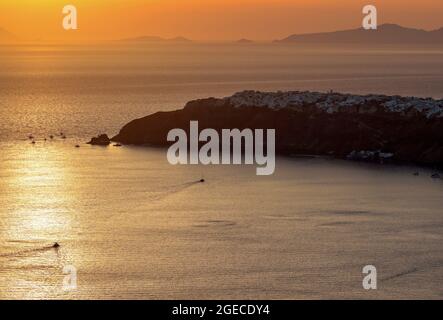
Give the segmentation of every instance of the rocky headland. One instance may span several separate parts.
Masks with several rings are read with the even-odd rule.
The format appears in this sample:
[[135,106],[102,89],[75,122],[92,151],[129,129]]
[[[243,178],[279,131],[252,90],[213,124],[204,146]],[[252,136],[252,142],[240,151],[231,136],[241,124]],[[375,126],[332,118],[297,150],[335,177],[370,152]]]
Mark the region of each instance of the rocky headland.
[[276,129],[276,152],[285,155],[322,155],[355,160],[402,162],[443,167],[443,100],[424,98],[378,95],[359,95],[335,93],[301,92],[270,92],[244,91],[225,98],[208,98],[189,102],[183,109],[169,112],[160,112],[129,122],[112,140],[123,144],[142,145],[168,146],[167,135],[170,129],[181,128],[188,133],[190,120],[199,121],[199,129],[212,128],[220,132],[223,129]]

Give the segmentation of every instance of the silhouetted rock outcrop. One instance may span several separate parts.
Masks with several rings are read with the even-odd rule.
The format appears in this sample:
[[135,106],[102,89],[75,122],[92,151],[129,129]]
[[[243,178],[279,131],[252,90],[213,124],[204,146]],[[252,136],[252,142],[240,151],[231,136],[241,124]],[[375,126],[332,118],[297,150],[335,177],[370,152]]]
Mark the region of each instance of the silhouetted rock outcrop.
[[124,126],[112,140],[126,144],[166,146],[170,144],[167,140],[167,133],[174,128],[181,128],[189,133],[189,121],[194,120],[199,121],[199,129],[212,128],[220,132],[226,128],[276,129],[276,151],[281,154],[303,154],[332,155],[342,158],[372,161],[386,160],[443,166],[443,100],[426,99],[410,97],[375,95],[355,95],[334,93],[298,92],[281,92],[271,93],[251,91],[245,91],[223,99],[208,98],[189,102],[184,109],[170,112],[159,112],[131,122]]
[[106,134],[102,134],[97,137],[94,137],[87,143],[93,145],[107,146],[112,142]]

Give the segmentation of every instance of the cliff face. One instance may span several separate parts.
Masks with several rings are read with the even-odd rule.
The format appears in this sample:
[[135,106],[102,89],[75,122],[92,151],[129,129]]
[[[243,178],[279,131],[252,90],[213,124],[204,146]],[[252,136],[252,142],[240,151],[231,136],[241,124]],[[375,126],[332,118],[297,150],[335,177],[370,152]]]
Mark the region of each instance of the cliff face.
[[395,161],[442,166],[443,162],[443,100],[383,96],[379,95],[361,96],[332,93],[288,92],[269,93],[245,91],[223,99],[210,98],[189,102],[184,109],[170,112],[161,112],[130,122],[112,140],[126,144],[147,144],[167,147],[170,143],[165,140],[170,129],[181,128],[188,132],[190,120],[199,120],[199,129],[212,128],[217,130],[233,128],[276,129],[276,151],[281,154],[306,154],[331,155],[342,158],[349,157],[357,151],[375,151],[388,156]]

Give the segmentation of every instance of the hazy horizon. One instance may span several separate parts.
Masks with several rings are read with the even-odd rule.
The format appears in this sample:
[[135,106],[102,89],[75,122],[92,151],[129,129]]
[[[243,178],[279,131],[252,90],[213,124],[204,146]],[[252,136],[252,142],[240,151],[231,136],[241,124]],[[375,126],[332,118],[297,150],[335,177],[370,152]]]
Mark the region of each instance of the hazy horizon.
[[[24,0],[19,3],[7,0],[0,4],[0,28],[5,30],[26,41],[60,41],[65,43],[88,41],[108,41],[145,36],[158,36],[164,38],[172,38],[180,36],[197,41],[231,41],[244,38],[259,41],[271,41],[295,34],[326,32],[358,28],[361,24],[363,6],[368,5],[367,1],[342,0],[332,4],[325,0],[304,1],[274,0],[250,0],[230,1],[213,0],[209,3],[198,0],[175,1],[171,0],[161,1],[154,0],[148,1],[136,0],[122,1],[116,0],[106,1],[100,0],[93,3],[81,0],[75,2],[78,12],[79,30],[66,32],[61,25],[63,16],[62,9],[67,3],[63,1],[35,1]],[[433,0],[413,1],[406,5],[400,0],[371,1],[377,7],[379,24],[393,23],[408,27],[427,30],[434,30],[442,27],[440,13],[443,8],[443,3]]]
[[[19,37],[0,27],[0,45],[13,45],[17,44],[22,45],[37,45],[41,44],[70,45],[76,45],[89,44],[94,45],[118,43],[137,43],[138,41],[141,43],[160,43],[193,44],[206,44],[215,43],[225,44],[230,43],[251,44],[270,44],[281,41],[293,36],[307,36],[321,34],[333,34],[337,32],[359,30],[358,25],[357,27],[341,30],[335,30],[312,33],[288,34],[277,39],[262,39],[260,40],[248,38],[222,39],[210,39],[202,40],[185,37],[179,34],[172,37],[163,37],[153,34],[149,34],[125,38],[111,39],[90,40],[86,39],[69,42],[66,42],[60,39],[55,39],[51,40],[45,39],[24,39]],[[399,25],[394,23],[386,23],[379,25],[379,28],[389,25],[398,26],[405,29],[422,30],[428,32],[441,30],[443,27],[430,30],[418,29],[408,26]],[[315,41],[310,44],[321,44],[321,41]],[[443,44],[437,43],[431,43],[435,46],[440,46]],[[358,45],[362,43],[351,43],[351,45]],[[2,33],[6,37],[2,39]],[[412,40],[410,44],[414,44],[414,40]],[[301,42],[304,45],[309,44]],[[327,42],[324,44],[332,44]]]

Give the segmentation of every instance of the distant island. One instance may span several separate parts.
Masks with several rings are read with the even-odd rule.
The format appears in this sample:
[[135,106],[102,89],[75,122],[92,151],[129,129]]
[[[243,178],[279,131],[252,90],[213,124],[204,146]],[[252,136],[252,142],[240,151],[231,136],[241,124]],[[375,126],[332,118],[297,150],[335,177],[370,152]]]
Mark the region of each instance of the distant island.
[[366,30],[362,28],[340,31],[319,33],[303,34],[299,35],[295,34],[281,40],[274,41],[278,43],[355,43],[378,44],[420,43],[439,44],[443,45],[443,28],[431,31],[427,31],[419,29],[409,28],[404,27],[394,24],[384,24],[379,26],[377,30]]
[[236,41],[237,43],[242,44],[249,44],[255,42],[249,39],[242,38],[242,39]]
[[[390,44],[430,44],[443,46],[443,27],[439,29],[429,31],[401,26],[396,24],[382,24],[375,30],[365,30],[361,28],[328,32],[299,34],[293,34],[285,38],[268,42],[268,43],[287,44]],[[113,40],[112,42],[139,44],[189,44],[202,42],[206,41],[195,41],[182,36],[168,38],[151,35]],[[23,40],[7,30],[0,27],[0,43],[16,43]],[[242,38],[231,42],[231,44],[251,44],[256,42],[246,38]],[[33,41],[44,41],[42,39]],[[230,41],[220,41],[227,43]],[[266,43],[265,40],[260,43]]]
[[119,41],[123,42],[144,43],[190,43],[193,41],[191,40],[181,36],[172,38],[164,38],[156,36],[142,36],[140,37],[130,38],[119,40]]
[[331,92],[327,93],[309,92],[270,92],[244,91],[222,99],[212,98],[190,101],[183,109],[169,112],[160,112],[132,121],[123,127],[112,140],[124,144],[166,146],[170,144],[166,138],[170,129],[179,128],[189,132],[189,121],[197,120],[201,129],[212,128],[217,130],[239,128],[263,129],[276,128],[276,152],[285,155],[298,155],[303,154],[320,155],[359,160],[403,162],[443,167],[443,100],[423,98],[377,95],[356,95]]

